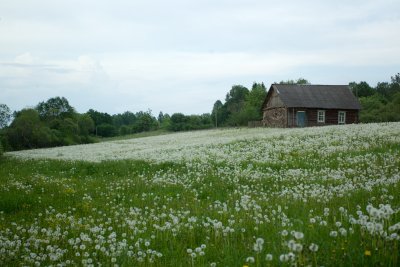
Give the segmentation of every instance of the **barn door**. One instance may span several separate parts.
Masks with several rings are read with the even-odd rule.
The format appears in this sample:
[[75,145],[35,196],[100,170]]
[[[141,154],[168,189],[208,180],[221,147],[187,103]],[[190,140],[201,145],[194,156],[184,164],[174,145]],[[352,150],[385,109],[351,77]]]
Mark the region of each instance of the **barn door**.
[[300,127],[305,127],[306,117],[305,111],[297,111],[297,126]]

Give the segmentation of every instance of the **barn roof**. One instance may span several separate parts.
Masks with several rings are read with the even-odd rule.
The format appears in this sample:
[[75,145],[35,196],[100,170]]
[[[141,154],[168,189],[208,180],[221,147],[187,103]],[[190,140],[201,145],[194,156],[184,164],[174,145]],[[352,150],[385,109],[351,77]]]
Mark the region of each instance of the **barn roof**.
[[286,107],[320,108],[327,109],[354,109],[358,110],[361,109],[359,101],[353,94],[348,85],[310,85],[276,84],[270,86],[275,89],[279,95],[280,98]]

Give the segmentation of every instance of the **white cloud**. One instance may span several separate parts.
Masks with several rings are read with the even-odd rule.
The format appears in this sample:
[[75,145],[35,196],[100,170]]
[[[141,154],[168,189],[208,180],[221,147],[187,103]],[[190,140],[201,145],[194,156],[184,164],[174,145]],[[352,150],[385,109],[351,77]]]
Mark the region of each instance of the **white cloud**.
[[[112,1],[39,1],[5,0],[0,3],[0,87],[2,91],[0,102],[11,103],[15,110],[59,94],[65,96],[82,112],[92,108],[113,113],[125,108],[134,111],[150,108],[169,112],[200,113],[209,111],[214,101],[223,97],[233,84],[243,83],[249,87],[253,81],[270,82],[307,75],[306,79],[341,83],[362,77],[358,70],[365,70],[364,79],[372,83],[385,80],[398,71],[400,64],[400,2],[391,0],[379,1],[255,1],[224,0],[220,1]],[[355,71],[353,77],[348,69]]]

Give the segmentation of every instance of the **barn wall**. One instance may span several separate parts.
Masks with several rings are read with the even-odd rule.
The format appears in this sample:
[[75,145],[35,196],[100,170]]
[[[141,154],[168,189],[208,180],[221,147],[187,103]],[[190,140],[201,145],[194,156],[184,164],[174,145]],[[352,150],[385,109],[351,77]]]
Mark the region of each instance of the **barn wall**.
[[271,93],[270,97],[264,108],[269,109],[267,108],[271,108],[284,107],[284,105],[281,99],[280,98],[278,93],[274,90]]
[[303,108],[288,108],[288,112],[287,121],[288,122],[287,127],[297,127],[297,117],[296,115],[298,111],[306,111],[306,119],[305,126],[308,126],[308,122],[307,121],[309,114],[307,113],[307,109]]
[[280,108],[275,108],[265,109],[263,112],[263,125],[269,127],[278,127],[282,128],[287,127],[287,117],[286,108],[282,107],[278,107]]
[[325,110],[325,123],[318,123],[317,120],[317,116],[318,110],[324,110],[322,109],[309,109],[307,110],[308,120],[308,126],[312,126],[333,125],[337,125],[338,123],[338,112],[341,111],[345,111],[346,113],[346,124],[358,123],[358,111],[356,110],[344,110],[340,109],[340,110],[335,109],[329,110]]
[[358,110],[325,110],[325,123],[317,123],[317,116],[318,110],[324,110],[321,109],[297,108],[287,108],[287,127],[297,127],[297,116],[296,118],[297,111],[306,111],[306,127],[316,126],[333,125],[338,125],[338,111],[346,111],[346,124],[358,123]]
[[305,127],[313,126],[334,125],[338,125],[338,111],[346,111],[346,124],[358,123],[358,110],[349,110],[325,109],[325,123],[318,123],[317,118],[318,110],[322,110],[317,108],[286,108],[279,95],[275,89],[271,89],[268,93],[266,102],[264,102],[263,111],[263,116],[262,125],[269,127],[297,127],[297,119],[296,115],[298,111],[305,111]]

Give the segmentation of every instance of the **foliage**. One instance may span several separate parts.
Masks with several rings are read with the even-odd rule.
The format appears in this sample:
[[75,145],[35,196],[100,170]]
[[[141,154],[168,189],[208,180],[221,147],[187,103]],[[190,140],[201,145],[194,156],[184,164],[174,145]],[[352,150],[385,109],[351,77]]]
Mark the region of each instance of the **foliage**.
[[355,95],[358,95],[362,108],[360,112],[360,122],[375,122],[396,121],[400,121],[399,104],[400,106],[400,75],[399,73],[392,77],[391,78],[391,82],[379,82],[374,89],[365,82],[356,83],[352,81],[349,85]]
[[104,123],[97,126],[96,127],[96,135],[98,135],[104,137],[111,137],[116,135],[117,134],[115,125]]
[[160,112],[157,120],[158,120],[160,130],[161,129],[168,130],[170,127],[171,122],[171,118],[169,114],[164,114],[161,112]]
[[260,84],[254,83],[251,90],[250,91],[246,98],[245,104],[242,113],[243,111],[245,119],[244,123],[247,123],[249,121],[254,121],[261,120],[262,118],[262,106],[266,97],[266,93],[267,94],[265,85],[262,83]]
[[157,119],[152,115],[151,110],[149,110],[146,112],[141,111],[136,113],[136,122],[133,126],[132,131],[134,133],[144,132],[158,129],[158,124],[159,126]]
[[40,102],[35,109],[26,109],[16,112],[14,120],[4,132],[4,138],[3,142],[7,144],[9,150],[17,150],[67,145],[93,142],[89,135],[94,130],[94,123],[90,116],[77,114],[73,107],[69,105],[68,101],[63,97],[54,97],[45,102]]
[[64,97],[55,97],[49,99],[45,102],[41,102],[36,106],[36,110],[39,112],[39,116],[40,116],[42,120],[50,120],[58,118],[70,118],[74,116],[75,115],[75,111],[73,107],[69,104],[68,100]]
[[9,107],[5,104],[0,104],[0,129],[6,127],[11,119],[11,111]]
[[363,81],[359,83],[354,82],[350,82],[349,85],[350,88],[353,94],[357,97],[366,97],[371,96],[375,94],[375,91],[367,82]]
[[296,80],[292,80],[280,81],[279,84],[295,84],[304,85],[311,84],[308,80],[303,78],[300,78]]
[[[180,133],[120,142],[92,144],[83,148],[69,147],[13,153],[37,155],[51,150],[55,160],[40,160],[7,158],[0,162],[0,239],[3,245],[0,260],[0,266],[83,266],[87,265],[118,266],[374,266],[399,266],[400,162],[399,123],[384,123],[318,127],[303,129],[230,129]],[[77,154],[88,153],[84,161],[107,154],[109,160],[98,162],[83,162],[76,159],[67,161],[59,160],[68,157],[68,148]],[[115,160],[115,158],[127,159],[126,150],[139,156],[134,160]],[[120,145],[119,150],[109,150],[112,145]],[[93,147],[93,151],[84,151],[88,147]],[[151,158],[146,152],[153,150]]]
[[104,113],[100,112],[91,109],[86,113],[94,120],[95,130],[91,133],[103,137],[110,137],[118,135],[118,134],[123,135],[148,131],[156,130],[159,126],[157,119],[153,117],[150,110],[145,112],[141,111],[134,113],[127,111],[121,114],[109,115],[108,113]]
[[[86,113],[90,116],[94,123],[95,128],[96,127],[103,124],[107,124],[112,125],[113,123],[113,121],[112,116],[107,113],[103,113],[98,111],[92,110],[94,109],[88,109],[90,110]],[[94,128],[92,134],[96,134],[95,130]]]
[[86,137],[95,130],[95,125],[93,119],[87,114],[79,114],[77,124],[78,122],[79,133],[81,136],[85,136]]
[[121,114],[117,114],[112,116],[113,121],[113,125],[117,127],[132,125],[137,121],[137,116],[133,113],[129,111],[127,111]]
[[215,101],[212,111],[211,116],[214,126],[242,126],[247,125],[248,121],[260,120],[262,117],[262,113],[261,108],[266,95],[266,89],[264,84],[253,83],[252,88],[250,91],[245,87],[240,85],[234,85],[226,96],[224,105],[220,100]]
[[210,114],[195,115],[191,115],[187,116],[181,113],[174,113],[171,117],[169,121],[169,125],[168,129],[172,131],[180,131],[195,130],[211,128],[212,126],[212,119]]

